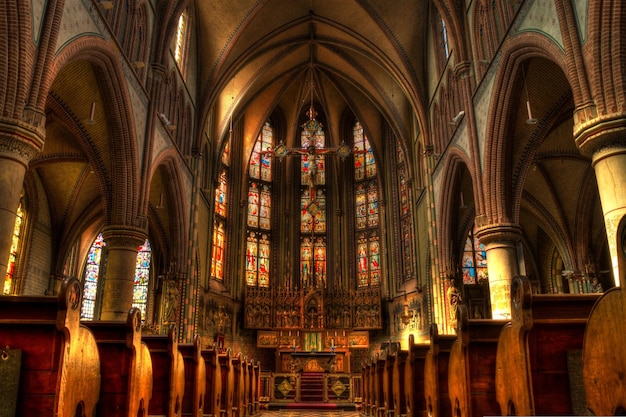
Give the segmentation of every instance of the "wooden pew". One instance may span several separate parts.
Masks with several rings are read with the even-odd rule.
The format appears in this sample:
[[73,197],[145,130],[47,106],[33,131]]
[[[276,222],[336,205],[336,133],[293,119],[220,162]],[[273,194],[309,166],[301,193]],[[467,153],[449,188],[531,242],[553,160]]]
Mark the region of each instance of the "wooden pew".
[[233,415],[233,408],[235,392],[235,381],[233,363],[232,364],[230,349],[223,350],[225,351],[220,351],[218,355],[218,363],[220,368],[221,384],[220,382],[221,390],[221,396],[219,416],[230,417]]
[[385,347],[384,354],[380,357],[383,361],[382,370],[382,396],[383,394],[382,406],[378,413],[381,416],[393,416],[393,410],[394,412],[392,395],[393,383],[393,367],[396,359],[393,353],[398,347],[396,342],[391,342]]
[[361,373],[362,383],[362,388],[361,405],[363,414],[369,415],[371,394],[371,385],[370,366],[371,362],[369,360],[362,363]]
[[409,343],[404,375],[405,383],[405,388],[403,392],[405,400],[407,417],[426,417],[427,415],[425,396],[424,380],[425,370],[425,359],[431,344],[419,344],[415,343],[414,334],[409,336]]
[[450,398],[448,394],[448,364],[451,348],[456,339],[456,336],[450,335],[439,335],[437,325],[431,323],[430,332],[430,347],[426,355],[424,366],[424,390],[427,414],[432,417],[450,417],[452,409],[450,403]]
[[391,373],[391,387],[390,415],[395,417],[406,416],[407,412],[405,392],[407,388],[406,383],[405,374],[407,371],[409,354],[407,350],[401,350],[399,342],[392,353],[393,363]]
[[244,376],[243,380],[244,386],[243,391],[244,405],[244,411],[243,415],[248,416],[250,415],[250,407],[251,401],[250,397],[251,391],[251,374],[250,376],[252,365],[251,361],[244,358],[243,368]]
[[452,415],[459,417],[479,417],[491,415],[499,415],[500,410],[496,398],[495,380],[496,374],[496,356],[500,331],[508,321],[502,320],[480,319],[469,319],[469,313],[466,305],[460,304],[457,310],[457,338],[451,348],[448,369],[448,388]]
[[385,409],[384,398],[384,369],[385,361],[383,357],[378,353],[375,356],[373,364],[374,377],[373,390],[373,398],[372,415],[378,417],[383,415]]
[[245,409],[244,400],[244,368],[245,360],[240,352],[231,358],[233,373],[233,379],[234,383],[233,386],[234,392],[232,408],[232,417],[243,417]]
[[626,295],[621,287],[615,287],[604,293],[594,306],[589,317],[584,336],[584,344],[582,353],[584,390],[588,409],[595,415],[624,415],[626,408],[626,382],[623,377],[626,373],[626,321]]
[[204,406],[207,390],[206,366],[201,351],[201,343],[199,335],[195,335],[193,344],[179,344],[178,348],[182,355],[184,361],[185,379],[185,391],[182,403],[182,416],[203,417],[204,413]]
[[498,403],[503,414],[514,413],[520,415],[570,415],[574,414],[570,389],[567,354],[582,351],[585,329],[593,306],[601,295],[597,294],[532,294],[531,285],[527,277],[520,276],[513,279],[511,290],[511,302],[512,320],[502,330],[499,339],[496,364],[497,368],[496,381]]
[[150,353],[146,344],[141,341],[141,311],[136,308],[131,308],[128,314],[126,322],[114,321],[89,321],[83,322],[92,332],[96,340],[101,361],[101,369],[102,381],[99,401],[96,411],[96,416],[147,417],[152,391],[152,363]]
[[252,364],[251,371],[251,410],[250,415],[256,415],[260,410],[260,362],[257,361]]
[[204,416],[219,416],[221,407],[222,395],[222,386],[221,367],[218,360],[218,352],[215,345],[209,349],[203,349],[201,352],[205,362],[206,380],[206,389],[204,409]]
[[[78,280],[68,277],[62,283],[58,297],[46,296],[0,296],[0,342],[3,365],[12,364],[19,373],[19,395],[15,401],[16,415],[21,417],[42,416],[64,416],[85,415],[92,416],[99,398],[101,380],[99,355],[95,339],[90,331],[80,323],[80,312],[82,296],[82,287]],[[0,391],[4,394],[5,385],[9,381],[3,381]],[[18,383],[16,379],[11,383]]]
[[170,417],[180,417],[182,414],[182,405],[185,389],[185,367],[184,360],[181,353],[178,349],[178,343],[177,330],[175,325],[170,325],[167,335],[143,335],[142,339],[145,342],[149,349],[153,366],[153,386],[152,397],[149,407],[149,414],[154,415]]

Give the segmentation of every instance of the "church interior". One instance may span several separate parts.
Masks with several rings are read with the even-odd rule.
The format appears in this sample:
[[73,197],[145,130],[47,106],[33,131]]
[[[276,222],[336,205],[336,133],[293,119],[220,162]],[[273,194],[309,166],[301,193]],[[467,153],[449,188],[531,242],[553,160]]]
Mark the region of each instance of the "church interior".
[[626,273],[626,11],[621,1],[559,0],[231,0],[6,0],[0,4],[0,266],[7,269],[0,287],[0,416],[250,416],[281,410],[345,411],[371,417],[522,415],[614,415],[626,413],[626,298],[620,289]]

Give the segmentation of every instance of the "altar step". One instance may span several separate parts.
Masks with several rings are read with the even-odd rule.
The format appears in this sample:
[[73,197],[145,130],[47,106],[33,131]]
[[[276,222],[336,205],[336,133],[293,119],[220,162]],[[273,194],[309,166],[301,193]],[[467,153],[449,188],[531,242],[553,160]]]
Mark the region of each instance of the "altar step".
[[324,373],[307,372],[301,373],[300,382],[300,401],[304,403],[310,402],[317,403],[323,402],[324,398]]

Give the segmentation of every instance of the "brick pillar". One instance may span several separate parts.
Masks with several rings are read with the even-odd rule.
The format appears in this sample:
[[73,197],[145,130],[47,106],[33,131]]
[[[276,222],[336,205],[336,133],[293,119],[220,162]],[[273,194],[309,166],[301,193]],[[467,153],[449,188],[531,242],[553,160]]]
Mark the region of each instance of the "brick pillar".
[[519,275],[519,260],[517,254],[517,244],[521,239],[521,231],[518,225],[510,224],[492,224],[478,228],[476,235],[480,242],[485,245],[487,260],[490,294],[491,310],[493,319],[510,319],[511,315],[510,298],[510,288],[513,277]]
[[133,296],[134,277],[136,265],[136,259],[139,246],[145,242],[146,236],[145,230],[128,226],[107,226],[102,233],[108,248],[103,301],[102,306],[101,319],[125,321],[129,310],[132,306]]
[[38,154],[43,146],[43,133],[38,131],[33,127],[17,120],[0,120],[0,293],[3,289],[16,216],[16,212],[23,186],[24,176],[30,160]]

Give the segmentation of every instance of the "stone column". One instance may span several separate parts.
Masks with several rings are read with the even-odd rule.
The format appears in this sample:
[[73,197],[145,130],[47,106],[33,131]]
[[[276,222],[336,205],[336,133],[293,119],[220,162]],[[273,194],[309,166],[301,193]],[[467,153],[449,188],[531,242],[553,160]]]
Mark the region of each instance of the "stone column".
[[621,147],[607,148],[595,152],[592,158],[592,162],[596,175],[608,241],[616,286],[620,286],[620,275],[618,269],[618,244],[619,236],[617,236],[618,227],[621,220],[626,214],[626,146]]
[[521,239],[521,231],[518,225],[512,224],[501,224],[503,223],[483,226],[478,228],[476,235],[480,242],[485,245],[489,280],[491,310],[493,319],[510,319],[511,315],[510,298],[510,287],[513,277],[519,274],[519,260],[517,254],[517,244]]
[[581,153],[591,157],[596,176],[612,264],[615,285],[620,286],[619,260],[621,256],[618,251],[618,227],[622,219],[626,214],[626,119],[622,113],[598,117],[590,122],[584,124],[584,120],[576,124],[574,130],[576,141]]
[[136,265],[136,259],[139,246],[145,242],[146,234],[143,229],[127,226],[109,226],[104,228],[102,233],[108,249],[103,300],[101,315],[101,320],[114,320],[125,321],[129,310],[132,306],[133,296],[134,277]]
[[29,162],[39,153],[43,146],[43,133],[28,125],[17,120],[0,120],[0,294],[4,287],[4,283],[15,223],[17,209],[22,191],[24,178]]

